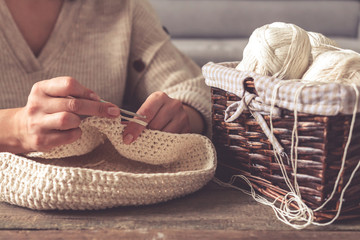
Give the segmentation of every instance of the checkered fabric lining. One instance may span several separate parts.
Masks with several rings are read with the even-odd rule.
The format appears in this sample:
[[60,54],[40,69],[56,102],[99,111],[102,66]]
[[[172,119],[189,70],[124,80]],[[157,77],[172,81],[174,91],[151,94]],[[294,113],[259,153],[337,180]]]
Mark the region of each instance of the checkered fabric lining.
[[[354,110],[354,106],[356,99],[356,94],[353,87],[354,86],[336,83],[323,83],[304,87],[301,92],[295,107],[295,97],[297,90],[305,84],[297,80],[283,80],[272,77],[259,75],[253,72],[243,72],[235,70],[235,68],[239,62],[230,62],[218,63],[209,62],[202,67],[203,76],[205,77],[205,81],[208,86],[219,88],[233,93],[241,97],[245,95],[244,80],[250,77],[254,79],[254,84],[259,97],[263,100],[264,104],[271,105],[271,100],[273,95],[273,91],[277,84],[283,83],[279,88],[276,96],[275,105],[282,108],[294,111],[296,106],[298,112],[318,115],[331,116],[342,114],[352,114]],[[360,103],[357,111],[360,112]],[[360,86],[357,86],[357,87],[360,92]]]

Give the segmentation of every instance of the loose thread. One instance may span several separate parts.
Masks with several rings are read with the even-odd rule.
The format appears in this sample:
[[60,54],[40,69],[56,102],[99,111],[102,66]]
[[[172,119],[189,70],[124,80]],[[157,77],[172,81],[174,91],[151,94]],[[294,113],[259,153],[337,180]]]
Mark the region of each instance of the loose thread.
[[[280,23],[274,23],[256,29],[250,37],[248,45],[244,48],[243,60],[237,65],[236,69],[242,71],[251,71],[261,74],[283,79],[303,78],[299,80],[286,80],[278,82],[272,91],[270,117],[270,129],[269,140],[273,147],[274,159],[278,164],[285,183],[289,190],[282,201],[279,207],[275,207],[274,203],[266,202],[261,198],[260,202],[272,206],[278,219],[295,228],[300,229],[312,224],[321,226],[330,224],[336,220],[340,214],[343,201],[343,197],[355,174],[360,167],[360,161],[354,169],[347,183],[341,191],[338,210],[334,218],[326,223],[314,223],[314,213],[324,208],[334,197],[342,175],[345,170],[345,163],[354,128],[359,100],[359,93],[356,83],[360,86],[360,74],[356,70],[360,65],[360,57],[359,53],[337,47],[335,42],[318,33],[308,33],[295,25]],[[332,82],[339,82],[343,84],[350,84],[354,89],[356,97],[348,138],[344,148],[340,169],[335,181],[334,187],[330,195],[322,205],[314,210],[310,209],[302,199],[297,177],[299,141],[298,126],[298,105],[303,89],[310,86],[326,84]],[[301,82],[302,84],[296,91],[294,98],[294,123],[291,134],[290,157],[284,152],[274,146],[274,137],[273,115],[279,89],[286,83]],[[231,185],[239,177],[249,184],[251,188],[250,194],[256,200],[260,199],[255,194],[250,182],[245,176],[235,175],[227,185]],[[283,160],[287,160],[288,165],[292,167],[293,183],[290,178]],[[296,210],[291,208],[291,204],[295,204],[300,209]],[[308,66],[309,60],[312,65]],[[257,117],[252,113],[255,119]]]
[[[233,175],[228,183],[224,182],[215,177],[212,181],[223,187],[226,187],[238,190],[252,197],[256,201],[264,205],[269,206],[273,209],[276,217],[282,222],[296,229],[301,229],[305,228],[311,224],[313,217],[313,213],[308,208],[302,207],[303,203],[297,196],[292,193],[286,194],[284,199],[289,198],[287,197],[292,195],[289,201],[282,201],[279,199],[280,197],[277,198],[272,202],[267,199],[261,195],[257,194],[250,181],[246,176],[242,175]],[[246,182],[250,188],[250,192],[244,189],[234,185],[234,183],[237,178],[240,178]],[[296,204],[294,205],[300,206],[298,210],[291,207],[291,204]],[[294,223],[292,222],[297,222],[300,220],[306,221],[304,224]],[[276,202],[280,202],[280,207],[276,206]],[[309,216],[306,218],[301,216]]]
[[[257,194],[250,181],[245,175],[233,175],[228,183],[223,182],[215,177],[214,181],[221,186],[233,188],[239,190],[248,195],[252,196],[254,200],[264,205],[271,206],[277,218],[282,222],[296,229],[302,229],[312,224],[318,226],[325,226],[334,222],[340,215],[343,202],[343,198],[345,193],[356,173],[360,167],[360,160],[354,169],[347,183],[340,194],[339,205],[337,212],[333,219],[325,223],[320,223],[314,222],[314,212],[319,211],[333,198],[341,177],[344,167],[349,146],[350,145],[355,122],[359,98],[359,92],[356,85],[352,84],[353,87],[356,94],[356,100],[355,104],[347,142],[344,151],[342,159],[342,164],[340,169],[331,195],[321,206],[314,210],[308,207],[302,199],[296,176],[297,174],[297,150],[299,139],[297,131],[297,108],[294,109],[294,125],[292,133],[290,161],[293,169],[294,179],[294,187],[287,173],[282,159],[284,158],[288,159],[286,152],[279,153],[274,150],[274,156],[279,165],[284,178],[284,180],[290,191],[286,194],[282,200],[279,200],[279,197],[272,202]],[[270,116],[270,128],[271,132],[270,136],[274,137],[273,133],[274,129],[272,119],[272,115],[278,91],[281,86],[289,82],[290,81],[280,82],[275,86],[272,94]],[[296,107],[302,90],[306,87],[325,83],[317,83],[313,82],[304,84],[296,91],[294,102]],[[237,177],[242,179],[250,186],[250,192],[239,187],[233,185]],[[276,206],[276,201],[280,201],[280,206]],[[294,209],[291,205],[295,205],[299,209]]]
[[[285,166],[282,159],[285,156],[289,164],[289,159],[286,153],[285,152],[281,154],[275,151],[275,149],[273,149],[273,151],[275,159],[279,165],[282,173],[283,174],[286,185],[289,187],[290,192],[295,192],[295,190],[292,185],[287,173]],[[275,136],[274,137],[273,117],[273,113],[275,106],[276,99],[278,92],[279,88],[283,85],[290,81],[280,81],[280,82],[276,84],[273,90],[272,95],[271,101],[270,118],[270,127],[271,133],[270,135],[273,139]]]
[[[307,83],[298,88],[295,95],[294,102],[294,125],[292,133],[291,148],[291,161],[294,174],[294,183],[296,191],[296,195],[293,190],[294,189],[290,181],[288,181],[288,175],[283,175],[287,179],[286,183],[290,190],[291,190],[288,194],[295,196],[299,198],[297,202],[299,208],[303,208],[305,210],[302,213],[306,212],[307,218],[298,218],[298,220],[304,220],[310,223],[315,225],[322,226],[328,225],[332,223],[337,219],[340,214],[343,201],[343,197],[347,188],[350,184],[356,172],[360,166],[360,160],[357,166],[353,171],[346,185],[342,191],[339,201],[339,207],[335,216],[332,220],[326,223],[317,223],[311,220],[313,213],[322,209],[334,196],[340,180],[342,172],[344,171],[344,167],[349,146],[350,145],[355,122],[359,99],[359,93],[357,87],[353,82],[352,86],[356,95],[356,99],[353,112],[351,125],[350,126],[349,134],[342,159],[342,163],[332,192],[330,196],[321,206],[314,210],[312,210],[301,200],[300,189],[299,191],[296,175],[297,177],[297,152],[299,137],[298,139],[297,126],[297,103],[300,96],[302,90],[306,87],[325,83],[319,82],[314,82],[310,83]],[[275,86],[272,97],[272,106],[275,106],[276,94],[278,92],[278,88],[284,83],[280,83]],[[275,157],[278,161],[280,165],[284,165],[280,158],[279,160],[276,153]],[[288,215],[280,216],[282,215],[277,215],[278,218],[286,221],[283,217]],[[271,129],[273,129],[273,125],[271,121]],[[272,119],[270,112],[270,121]],[[295,225],[293,227],[297,228]]]
[[[284,178],[286,184],[290,191],[286,194],[284,199],[279,209],[276,213],[277,218],[288,225],[292,226],[293,228],[300,229],[304,228],[313,222],[313,213],[311,209],[303,202],[300,191],[299,186],[297,182],[297,157],[294,160],[294,137],[298,139],[297,132],[297,110],[295,107],[294,114],[294,125],[292,135],[290,162],[293,169],[294,185],[292,184],[286,171],[285,166],[282,159],[284,155],[288,159],[286,153],[280,155],[274,150],[274,156],[279,165]],[[276,84],[273,90],[271,101],[270,122],[271,132],[273,133],[274,130],[272,118],[272,114],[275,104],[279,88],[284,85],[291,82],[298,82],[298,80],[283,81]],[[297,213],[293,215],[289,207],[292,202],[295,202],[299,209],[295,212]],[[296,104],[302,90],[305,86],[304,85],[296,91],[294,103]],[[295,148],[295,153],[297,156],[297,146]],[[299,222],[304,221],[306,222],[303,224],[299,224]],[[299,141],[295,141],[296,146]],[[275,137],[273,134],[271,136]]]
[[96,167],[106,162],[106,160],[102,159],[104,160],[101,160],[95,163],[89,163],[82,166],[82,167],[87,168],[91,168]]
[[[318,208],[313,211],[318,211],[322,209],[334,196],[340,180],[342,172],[344,171],[344,168],[347,154],[351,141],[355,123],[359,99],[359,92],[356,84],[351,84],[355,92],[356,96],[356,100],[353,111],[351,124],[350,127],[348,139],[344,149],[344,154],[343,154],[341,167],[338,174],[333,190],[329,198]],[[343,198],[346,191],[359,168],[360,166],[360,159],[358,163],[352,172],[348,181],[341,192],[339,200],[339,204],[337,212],[334,218],[328,222],[324,223],[314,223],[314,225],[323,226],[329,225],[335,221],[339,216],[341,212],[343,202]]]

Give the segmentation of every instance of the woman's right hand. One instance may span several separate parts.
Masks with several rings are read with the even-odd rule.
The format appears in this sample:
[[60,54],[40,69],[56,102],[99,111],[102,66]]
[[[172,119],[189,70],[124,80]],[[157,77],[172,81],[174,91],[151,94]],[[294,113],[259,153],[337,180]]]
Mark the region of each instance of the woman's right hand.
[[99,102],[100,98],[91,90],[83,86],[73,78],[69,77],[58,77],[48,80],[44,80],[34,84],[28,98],[28,101],[25,107],[19,109],[16,115],[16,134],[22,152],[41,151],[47,151],[56,146],[71,143],[77,140],[81,135],[81,130],[79,127],[81,120],[81,116],[97,116],[113,118],[118,117],[120,113],[120,109],[112,103]]

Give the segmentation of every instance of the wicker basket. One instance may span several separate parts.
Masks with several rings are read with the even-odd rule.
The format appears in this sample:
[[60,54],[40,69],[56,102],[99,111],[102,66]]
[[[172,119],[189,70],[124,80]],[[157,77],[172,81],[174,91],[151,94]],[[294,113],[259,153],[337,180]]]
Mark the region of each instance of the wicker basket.
[[[225,181],[229,180],[232,175],[240,174],[246,176],[250,181],[253,187],[261,194],[271,198],[281,200],[289,190],[286,185],[278,163],[275,159],[271,144],[258,123],[249,112],[244,112],[235,121],[228,123],[224,121],[224,112],[229,105],[242,99],[234,94],[212,86],[212,104],[213,142],[216,148],[218,156],[218,162],[217,177]],[[299,137],[297,178],[302,198],[311,209],[316,209],[327,199],[333,190],[334,184],[340,169],[345,146],[348,138],[352,115],[321,116],[302,113],[298,113],[298,133]],[[339,207],[339,200],[340,194],[360,159],[360,121],[356,121],[353,132],[353,136],[346,159],[345,170],[342,175],[336,193],[333,198],[322,210],[314,212],[314,221],[321,222],[333,219]],[[339,220],[360,217],[360,175],[359,170],[355,175],[350,186],[346,190]],[[294,123],[294,113],[286,109],[281,109],[281,116],[272,118],[275,136],[288,155],[290,155],[291,145],[291,136]],[[252,77],[244,80],[245,90],[256,94]],[[291,166],[285,162],[287,173],[293,179]],[[263,116],[269,126],[269,116]]]

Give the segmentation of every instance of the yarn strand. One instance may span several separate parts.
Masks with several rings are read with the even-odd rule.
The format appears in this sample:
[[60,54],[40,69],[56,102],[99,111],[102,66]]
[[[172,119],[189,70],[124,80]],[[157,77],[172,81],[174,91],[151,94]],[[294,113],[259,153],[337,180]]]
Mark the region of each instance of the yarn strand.
[[[329,222],[323,223],[314,222],[314,213],[323,209],[334,198],[345,170],[345,164],[354,129],[359,102],[360,70],[360,54],[351,50],[342,49],[337,46],[336,42],[319,33],[307,32],[293,24],[275,22],[256,29],[251,35],[248,43],[244,50],[242,61],[236,66],[236,70],[243,71],[251,71],[261,75],[273,77],[283,80],[275,84],[271,92],[270,126],[270,133],[266,132],[273,150],[274,158],[280,169],[284,182],[289,190],[285,196],[277,198],[274,202],[268,202],[256,196],[250,181],[241,175],[235,175],[227,185],[232,185],[236,178],[242,178],[251,188],[249,194],[256,200],[272,207],[277,218],[284,223],[297,229],[301,229],[311,224],[321,226],[329,225],[339,217],[344,200],[345,192],[360,167],[360,160],[352,172],[349,179],[341,191],[336,214]],[[356,97],[348,137],[345,144],[340,167],[330,194],[322,204],[315,209],[311,209],[302,198],[298,181],[299,136],[298,129],[299,121],[297,112],[302,110],[301,96],[305,88],[327,84],[336,83],[350,86],[354,89]],[[291,135],[290,152],[278,151],[283,146],[277,147],[273,145],[276,139],[274,135],[273,115],[278,99],[279,89],[286,84],[296,83],[301,83],[295,92],[292,105],[293,106],[294,120]],[[291,167],[292,171],[287,171],[284,161]],[[275,205],[276,201],[280,201],[280,206]],[[237,118],[241,112],[232,118]],[[259,119],[253,114],[254,119]]]
[[[328,222],[324,223],[319,223],[314,221],[314,212],[318,211],[324,207],[333,197],[339,183],[341,175],[343,171],[347,153],[351,140],[355,122],[359,98],[359,92],[356,85],[352,84],[353,87],[356,94],[356,100],[349,132],[349,136],[344,151],[341,168],[337,177],[332,194],[330,196],[321,206],[314,210],[310,209],[302,199],[296,177],[297,173],[297,150],[299,138],[297,132],[297,108],[294,109],[294,125],[292,133],[291,148],[291,157],[290,161],[293,169],[294,183],[293,185],[287,173],[282,159],[283,157],[288,158],[287,154],[281,155],[274,150],[274,156],[279,165],[284,178],[284,180],[290,191],[280,201],[279,197],[272,202],[256,193],[249,179],[243,175],[233,175],[228,183],[225,183],[215,177],[214,182],[224,187],[230,187],[239,190],[248,195],[252,196],[254,200],[262,204],[272,207],[276,217],[282,222],[296,229],[303,229],[310,225],[325,226],[334,222],[340,215],[343,202],[343,197],[353,178],[360,167],[360,160],[354,169],[348,181],[340,194],[339,205],[337,212],[334,218]],[[288,81],[284,82],[279,82],[274,88],[271,101],[271,109],[275,107],[276,100],[278,91],[281,86],[290,82]],[[304,88],[318,84],[325,84],[323,83],[305,83],[296,91],[294,101],[296,106],[301,93]],[[246,182],[250,188],[250,192],[233,185],[237,178],[240,178]],[[273,133],[274,129],[272,119],[272,110],[270,112],[270,122],[271,136],[274,137]],[[280,206],[276,206],[276,202],[280,202]],[[296,205],[297,209],[291,206]],[[291,80],[297,82],[299,80]]]
[[[320,210],[333,198],[340,181],[341,175],[343,173],[347,155],[348,149],[350,145],[354,128],[354,124],[355,124],[358,105],[359,99],[359,92],[357,87],[355,84],[351,84],[356,94],[356,99],[352,116],[352,119],[350,127],[348,139],[344,149],[344,154],[343,154],[341,167],[337,176],[332,193],[331,194],[327,200],[318,208],[313,211],[318,211]],[[360,159],[358,163],[352,172],[349,179],[347,183],[344,187],[340,195],[338,211],[334,218],[330,221],[326,223],[315,223],[315,225],[322,226],[328,225],[334,222],[339,216],[340,215],[343,202],[343,197],[347,188],[350,185],[353,178],[360,166]]]

